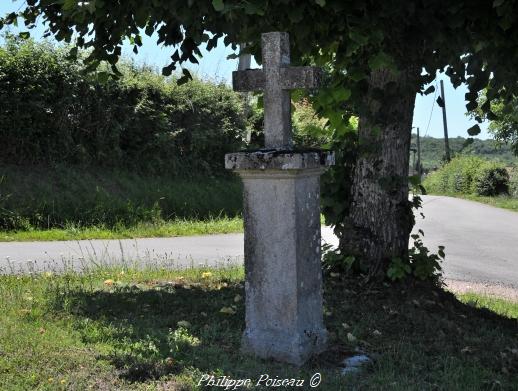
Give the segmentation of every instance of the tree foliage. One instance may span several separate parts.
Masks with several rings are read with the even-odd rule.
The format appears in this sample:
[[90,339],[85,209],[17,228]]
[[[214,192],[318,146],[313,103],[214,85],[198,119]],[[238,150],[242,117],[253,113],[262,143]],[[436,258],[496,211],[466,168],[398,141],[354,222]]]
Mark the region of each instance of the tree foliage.
[[[514,155],[518,156],[518,97],[515,97],[510,100],[500,99],[491,102],[491,114],[484,113],[478,109],[475,115],[481,116],[490,121],[489,130],[493,135],[496,140],[509,145]],[[484,91],[479,97],[479,105],[485,105],[487,101],[487,91]]]
[[[316,0],[304,2],[292,0],[256,0],[252,1],[232,0],[202,0],[198,1],[160,0],[142,2],[137,0],[117,1],[95,0],[88,1],[68,0],[28,0],[25,8],[2,19],[0,26],[15,23],[18,15],[23,16],[26,27],[33,27],[39,17],[48,23],[48,34],[61,41],[74,42],[78,47],[92,49],[87,62],[94,67],[104,60],[115,66],[121,55],[121,43],[128,38],[137,52],[142,43],[142,36],[157,34],[159,44],[174,46],[171,57],[171,65],[163,69],[166,75],[185,62],[197,63],[201,54],[199,49],[203,44],[210,50],[222,36],[226,44],[235,46],[238,42],[249,42],[248,50],[258,55],[260,33],[273,30],[290,31],[294,57],[298,60],[311,58],[319,64],[330,64],[333,71],[333,88],[345,87],[339,99],[346,100],[362,94],[363,82],[372,70],[383,68],[406,69],[406,64],[416,64],[422,71],[415,79],[417,90],[433,80],[437,71],[444,71],[456,87],[464,82],[468,84],[467,106],[470,111],[478,106],[477,93],[487,86],[489,101],[499,97],[509,100],[514,90],[508,83],[514,76],[514,66],[517,62],[516,42],[518,34],[518,23],[513,16],[518,10],[518,2],[512,0],[444,2],[436,0],[425,0],[391,3],[385,2],[346,0]],[[491,112],[487,103],[481,107],[484,112]],[[433,92],[433,86],[425,91]]]
[[[490,139],[466,138],[458,136],[449,138],[449,144],[451,153],[453,157],[460,155],[471,155],[480,157],[489,160],[502,163],[508,166],[513,166],[518,164],[518,158],[514,156],[511,147],[497,140]],[[444,138],[421,137],[420,143],[421,145],[421,162],[425,172],[439,168],[445,163],[445,151]],[[412,135],[412,147],[417,151],[417,138],[415,134]],[[417,161],[417,152],[415,157]],[[411,156],[411,164],[413,159]]]

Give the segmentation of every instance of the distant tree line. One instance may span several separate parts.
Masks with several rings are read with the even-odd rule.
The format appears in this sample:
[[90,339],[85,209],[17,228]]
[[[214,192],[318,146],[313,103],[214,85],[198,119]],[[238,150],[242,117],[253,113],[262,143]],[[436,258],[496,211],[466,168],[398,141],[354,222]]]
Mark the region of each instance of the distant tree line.
[[[484,140],[472,138],[455,137],[449,139],[450,150],[453,157],[462,155],[477,156],[488,160],[502,163],[508,166],[513,166],[518,165],[518,159],[514,154],[511,146],[501,142],[493,140]],[[422,165],[425,171],[433,170],[442,166],[445,162],[445,150],[443,138],[421,137],[421,159]],[[412,148],[415,149],[417,144],[416,135],[412,133]],[[410,164],[413,165],[413,159],[411,155]]]

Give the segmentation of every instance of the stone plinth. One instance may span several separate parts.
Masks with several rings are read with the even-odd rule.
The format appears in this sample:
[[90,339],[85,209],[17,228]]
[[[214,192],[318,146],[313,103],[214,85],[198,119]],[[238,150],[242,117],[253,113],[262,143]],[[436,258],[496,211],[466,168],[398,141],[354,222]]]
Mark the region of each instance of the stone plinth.
[[327,333],[323,324],[320,216],[320,176],[328,165],[333,164],[334,157],[331,153],[316,151],[299,152],[271,150],[241,152],[226,155],[226,168],[234,170],[242,177],[244,188],[246,324],[242,342],[242,351],[264,358],[271,358],[301,366],[312,355],[320,352],[326,347]]

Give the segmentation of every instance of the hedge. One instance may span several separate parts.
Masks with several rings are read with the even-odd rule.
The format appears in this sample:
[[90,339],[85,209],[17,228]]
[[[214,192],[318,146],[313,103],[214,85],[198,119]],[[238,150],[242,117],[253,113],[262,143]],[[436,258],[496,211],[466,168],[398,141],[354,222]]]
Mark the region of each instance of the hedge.
[[243,148],[246,124],[241,98],[226,85],[196,80],[179,87],[172,78],[165,78],[152,70],[127,63],[120,67],[123,75],[120,79],[107,81],[95,74],[87,74],[81,62],[67,59],[67,48],[55,47],[48,43],[38,43],[8,37],[4,46],[0,48],[0,144],[2,148],[0,164],[39,165],[52,165],[57,164],[105,167],[188,175],[194,172],[211,174],[223,171],[223,154]]
[[474,194],[484,196],[492,196],[509,193],[509,174],[504,165],[500,163],[490,161],[474,156],[460,156],[453,159],[438,170],[427,176],[424,182],[426,190],[433,193],[447,193]]

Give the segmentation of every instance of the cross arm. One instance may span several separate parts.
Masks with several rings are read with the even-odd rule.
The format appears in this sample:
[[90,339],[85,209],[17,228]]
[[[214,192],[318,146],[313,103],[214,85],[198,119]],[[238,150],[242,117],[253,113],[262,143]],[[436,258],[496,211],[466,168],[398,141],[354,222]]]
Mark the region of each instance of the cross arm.
[[264,90],[265,84],[265,77],[264,72],[260,69],[252,69],[254,70],[234,71],[232,74],[232,83],[234,91],[246,92],[251,91],[260,91]]
[[310,89],[319,87],[321,85],[322,77],[322,72],[321,68],[315,67],[286,67],[281,69],[281,75],[282,89],[287,90],[300,89],[304,88]]

